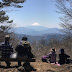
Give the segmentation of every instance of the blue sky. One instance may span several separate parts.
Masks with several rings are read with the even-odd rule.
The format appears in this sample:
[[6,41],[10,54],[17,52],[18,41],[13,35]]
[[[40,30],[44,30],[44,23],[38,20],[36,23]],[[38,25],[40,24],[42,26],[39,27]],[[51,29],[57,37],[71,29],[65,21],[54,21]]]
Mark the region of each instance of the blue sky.
[[[26,0],[26,1],[23,5],[22,3],[23,7],[24,8],[18,8],[20,9],[16,8],[7,8],[8,12],[7,15],[8,14],[11,20],[12,18],[14,20],[14,24],[16,24],[16,28],[17,27],[32,26],[32,25],[35,26],[39,26],[37,25],[41,26],[45,26],[51,28],[55,27],[54,28],[56,27],[57,28],[61,27],[59,26],[60,20],[59,19],[60,15],[57,13],[56,12],[57,8],[56,8],[54,0]],[[11,12],[9,12],[10,10],[14,10]]]

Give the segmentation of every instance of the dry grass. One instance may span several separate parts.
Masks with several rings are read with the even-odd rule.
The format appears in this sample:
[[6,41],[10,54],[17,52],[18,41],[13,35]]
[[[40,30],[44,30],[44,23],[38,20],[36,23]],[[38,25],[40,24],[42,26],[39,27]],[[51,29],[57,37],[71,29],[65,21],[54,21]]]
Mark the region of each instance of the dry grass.
[[[66,64],[61,66],[57,66],[52,64],[43,62],[39,60],[35,61],[37,62],[31,62],[31,64],[36,70],[36,72],[72,72],[72,64]],[[0,68],[0,72],[20,72],[16,69],[18,68],[8,68],[6,69]],[[17,65],[17,62],[14,62],[10,65],[12,66]],[[4,61],[2,64],[3,65],[5,65]],[[30,72],[35,72],[33,71],[32,71]]]

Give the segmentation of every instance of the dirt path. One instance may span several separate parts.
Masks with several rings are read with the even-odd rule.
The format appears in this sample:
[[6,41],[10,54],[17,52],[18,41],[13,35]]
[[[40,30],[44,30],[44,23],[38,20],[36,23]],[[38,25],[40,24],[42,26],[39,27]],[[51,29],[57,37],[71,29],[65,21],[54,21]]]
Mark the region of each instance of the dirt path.
[[35,72],[72,72],[72,64],[68,64],[60,66],[58,66],[51,64],[39,61],[38,61],[34,63],[30,63],[34,66],[33,67],[37,69],[37,71]]
[[[35,62],[31,62],[31,65],[37,70],[35,71],[30,71],[33,72],[72,72],[72,64],[68,64],[60,66],[53,65],[48,63],[42,62],[39,60]],[[16,69],[18,68],[8,68],[6,69],[0,68],[0,72],[20,72]],[[12,66],[17,65],[17,63],[15,62],[10,65]],[[2,65],[7,65],[4,63],[2,63]]]

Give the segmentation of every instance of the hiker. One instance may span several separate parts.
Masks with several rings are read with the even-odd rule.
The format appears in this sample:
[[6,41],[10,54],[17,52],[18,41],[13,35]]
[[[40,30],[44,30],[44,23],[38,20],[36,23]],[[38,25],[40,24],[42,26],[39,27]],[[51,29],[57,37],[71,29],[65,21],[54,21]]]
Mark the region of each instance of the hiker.
[[[17,51],[18,55],[18,57],[22,58],[20,57],[24,58],[22,57],[27,58],[32,58],[33,56],[33,54],[31,52],[31,48],[30,44],[27,40],[27,37],[23,37],[21,42],[20,43],[16,48],[15,50]],[[21,61],[18,61],[18,65],[21,66]]]
[[56,53],[56,49],[51,49],[50,53],[47,55],[47,57],[50,63],[55,63],[56,65],[56,58],[57,54]]
[[61,54],[60,52],[59,57],[59,64],[61,65],[67,63],[69,63],[69,60],[67,58],[71,57],[70,56],[64,53],[64,49],[62,49],[64,48],[60,49]]
[[[0,45],[1,57],[2,58],[10,58],[11,53],[13,52],[13,48],[11,44],[10,46],[9,39],[10,41],[10,36],[9,35],[5,35],[5,41],[2,43]],[[9,61],[5,61],[7,65],[7,67],[10,67],[10,62]]]

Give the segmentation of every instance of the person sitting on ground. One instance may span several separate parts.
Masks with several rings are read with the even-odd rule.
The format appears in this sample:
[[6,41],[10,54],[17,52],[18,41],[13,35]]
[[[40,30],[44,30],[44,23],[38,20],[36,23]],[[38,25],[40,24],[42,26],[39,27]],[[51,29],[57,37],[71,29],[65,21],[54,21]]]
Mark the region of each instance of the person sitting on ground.
[[[31,51],[31,47],[29,42],[27,41],[27,37],[23,37],[21,42],[20,43],[16,48],[15,50],[16,50],[18,54],[18,57],[22,58],[20,57],[29,58],[33,58],[33,55]],[[18,65],[21,66],[21,62],[22,61],[18,62]]]
[[[2,42],[0,45],[1,57],[2,58],[10,58],[11,53],[13,52],[13,48],[11,44],[10,46],[9,39],[10,41],[10,36],[9,35],[5,35],[5,42]],[[10,62],[9,61],[5,61],[8,67],[10,66]]]
[[56,53],[56,49],[51,49],[51,52],[47,55],[47,59],[48,58],[50,63],[55,63],[56,65],[56,58],[57,54]]
[[59,51],[61,52],[59,55],[59,64],[61,65],[67,63],[69,63],[69,60],[67,58],[71,57],[70,56],[64,53],[64,49],[63,48]]

